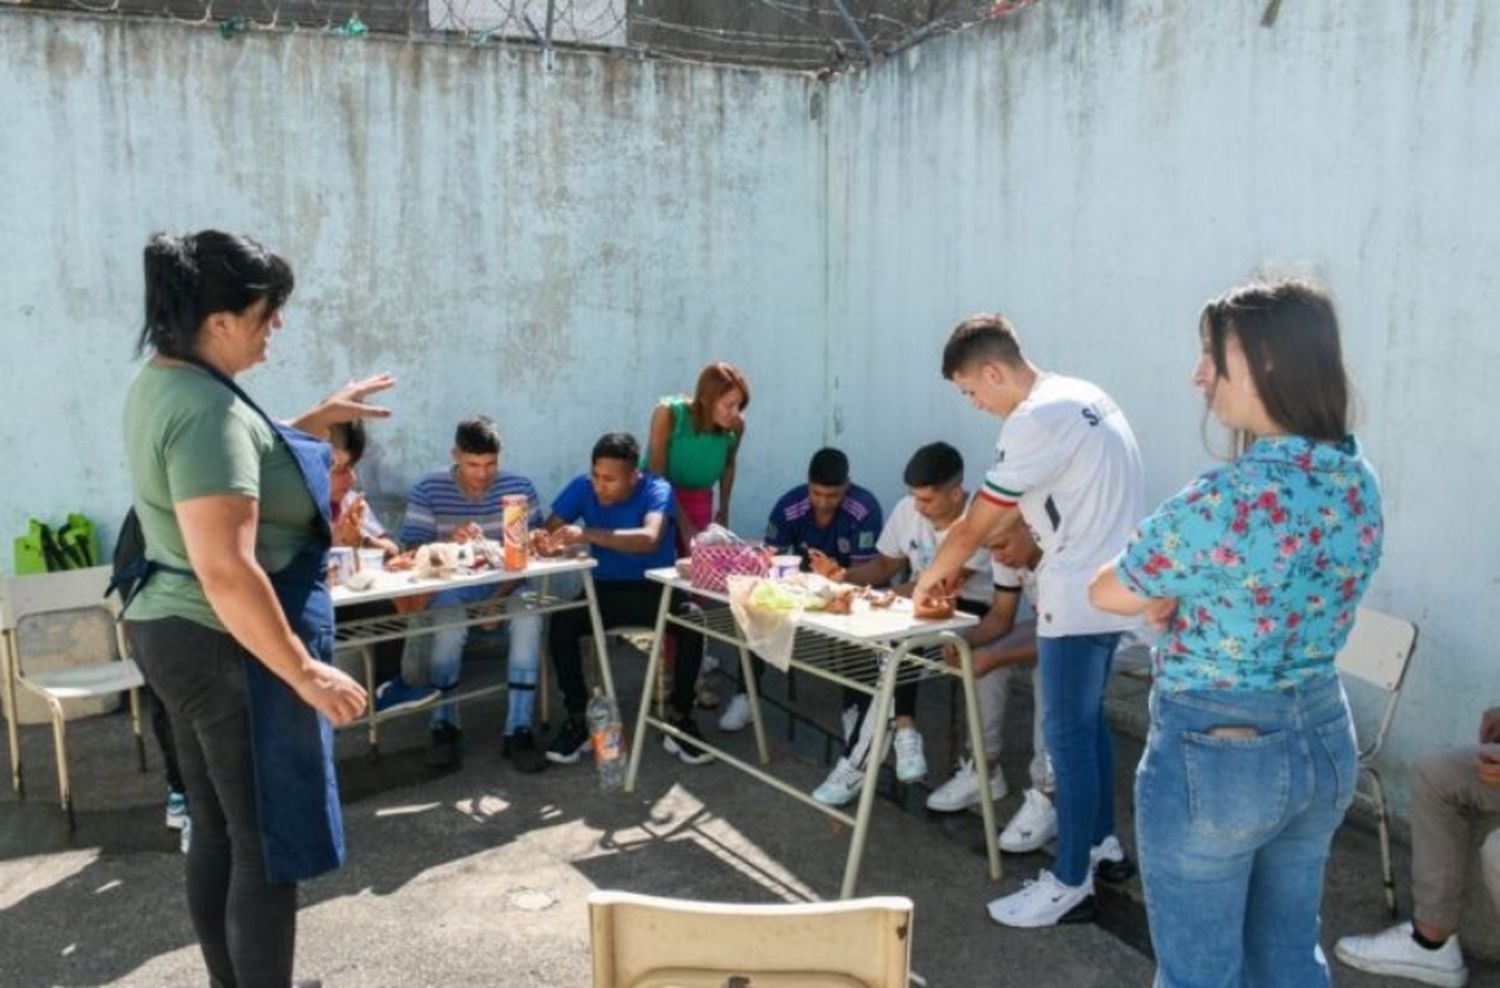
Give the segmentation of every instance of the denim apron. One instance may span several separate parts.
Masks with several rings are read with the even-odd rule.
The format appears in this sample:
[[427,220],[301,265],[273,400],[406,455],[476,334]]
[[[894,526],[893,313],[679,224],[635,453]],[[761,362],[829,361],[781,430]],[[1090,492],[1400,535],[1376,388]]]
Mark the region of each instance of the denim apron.
[[[258,822],[268,883],[287,883],[309,879],[341,866],[345,855],[343,828],[333,757],[332,727],[329,721],[299,698],[289,685],[249,653],[244,661]],[[289,624],[315,660],[331,664],[334,640],[334,608],[326,580],[328,551],[331,541],[330,502],[331,448],[327,442],[273,420],[228,377],[200,360],[183,358],[209,373],[260,415],[290,451],[319,514],[310,541],[287,566],[268,576]],[[147,563],[146,581],[152,569],[183,571],[157,563]]]

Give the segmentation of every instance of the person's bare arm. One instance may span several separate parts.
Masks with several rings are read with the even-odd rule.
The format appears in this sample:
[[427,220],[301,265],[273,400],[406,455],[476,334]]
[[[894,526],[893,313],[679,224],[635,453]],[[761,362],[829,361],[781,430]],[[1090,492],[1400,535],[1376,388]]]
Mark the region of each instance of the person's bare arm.
[[[586,528],[576,525],[563,524],[555,514],[548,521],[549,531],[565,545],[585,543],[620,552],[634,554],[647,554],[655,551],[659,546],[665,530],[665,516],[659,512],[649,512],[644,518],[641,526],[633,529],[618,529]],[[557,527],[552,527],[553,520],[558,522]]]
[[737,453],[744,440],[744,430],[741,426],[737,440],[729,447],[725,470],[719,481],[719,505],[714,517],[715,523],[728,528],[731,499],[737,468]]
[[174,507],[193,570],[215,612],[231,635],[310,705],[337,724],[346,723],[365,712],[366,698],[364,688],[336,668],[316,660],[291,628],[268,577],[254,556],[259,501],[246,495],[218,494],[185,500]]
[[[907,560],[903,557],[891,557],[880,554],[862,563],[853,565],[844,570],[839,580],[846,583],[876,587],[884,586],[903,573]],[[817,571],[817,562],[813,568]]]
[[941,588],[951,583],[954,577],[960,573],[980,546],[992,545],[1010,531],[1011,527],[1023,523],[1019,510],[1013,507],[1002,507],[979,496],[971,501],[964,515],[950,527],[932,562],[917,581],[912,593],[913,598],[918,601],[940,594]]
[[1169,624],[1179,605],[1176,598],[1150,598],[1141,596],[1125,585],[1119,578],[1116,559],[1102,567],[1091,581],[1089,587],[1089,602],[1094,608],[1109,613],[1131,616],[1142,615],[1151,627],[1162,630]]
[[395,385],[395,378],[389,374],[380,374],[347,385],[321,401],[288,423],[303,432],[327,440],[331,425],[366,418],[387,418],[391,413],[389,409],[368,404],[366,399],[371,395]]

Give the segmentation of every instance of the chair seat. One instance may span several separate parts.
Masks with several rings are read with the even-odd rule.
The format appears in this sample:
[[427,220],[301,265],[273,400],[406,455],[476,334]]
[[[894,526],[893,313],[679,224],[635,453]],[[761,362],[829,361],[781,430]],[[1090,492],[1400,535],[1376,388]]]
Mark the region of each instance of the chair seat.
[[67,668],[62,670],[18,677],[18,682],[23,686],[44,696],[61,701],[91,697],[133,689],[144,685],[144,678],[138,666],[131,660],[113,660],[104,662]]
[[752,988],[867,988],[867,982],[838,973],[805,971],[775,972],[755,971],[751,972],[702,968],[672,968],[651,970],[632,983],[631,988],[722,988],[727,985],[743,984]]

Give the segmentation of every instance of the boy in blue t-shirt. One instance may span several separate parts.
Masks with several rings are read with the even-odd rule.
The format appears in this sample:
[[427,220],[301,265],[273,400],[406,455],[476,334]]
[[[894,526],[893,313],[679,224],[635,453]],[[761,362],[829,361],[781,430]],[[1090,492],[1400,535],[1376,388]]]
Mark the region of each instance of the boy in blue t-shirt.
[[[563,545],[588,545],[597,563],[593,576],[602,627],[654,626],[663,588],[645,578],[646,570],[673,566],[675,538],[670,483],[639,470],[640,450],[637,440],[628,433],[609,433],[600,438],[593,448],[590,473],[574,478],[555,499],[545,528]],[[579,639],[592,632],[589,614],[584,608],[558,612],[552,619],[550,646],[567,717],[545,756],[559,764],[573,764],[590,745],[590,735],[584,716],[588,698]],[[691,715],[703,651],[703,636],[679,628],[669,633],[678,641],[673,686],[666,721],[693,739],[702,736]],[[702,764],[712,757],[694,743],[666,735],[664,747],[688,764]],[[673,604],[680,611],[686,600],[679,597]]]

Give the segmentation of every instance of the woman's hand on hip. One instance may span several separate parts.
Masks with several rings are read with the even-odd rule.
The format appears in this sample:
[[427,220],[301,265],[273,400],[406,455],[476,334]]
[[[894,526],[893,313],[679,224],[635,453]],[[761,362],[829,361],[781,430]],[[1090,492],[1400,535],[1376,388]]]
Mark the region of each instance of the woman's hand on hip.
[[313,660],[306,669],[296,688],[296,692],[303,701],[325,716],[336,726],[344,725],[362,715],[367,709],[367,695],[365,689],[352,678],[335,667]]

